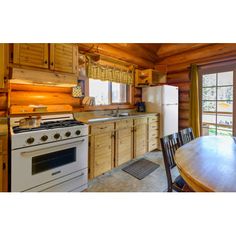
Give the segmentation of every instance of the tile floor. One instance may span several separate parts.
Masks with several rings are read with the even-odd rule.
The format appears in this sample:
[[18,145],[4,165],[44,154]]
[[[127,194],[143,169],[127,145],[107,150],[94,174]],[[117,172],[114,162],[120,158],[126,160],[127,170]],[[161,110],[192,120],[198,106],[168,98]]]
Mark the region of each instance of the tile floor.
[[[139,180],[132,176],[122,170],[123,167],[137,160],[137,159],[131,161],[100,176],[90,181],[89,182],[89,186],[87,190],[89,192],[160,192],[167,191],[167,182],[162,155],[161,151],[155,151],[148,153],[143,157],[160,165],[161,166],[143,179]],[[174,179],[178,174],[178,170],[174,168],[172,174]]]

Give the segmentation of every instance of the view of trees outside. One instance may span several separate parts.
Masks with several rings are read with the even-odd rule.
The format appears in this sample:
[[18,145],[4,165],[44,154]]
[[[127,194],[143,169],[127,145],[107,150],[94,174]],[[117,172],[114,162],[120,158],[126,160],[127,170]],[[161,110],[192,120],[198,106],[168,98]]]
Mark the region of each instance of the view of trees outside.
[[233,71],[226,72],[210,74],[203,75],[202,82],[202,126],[204,135],[232,135],[232,127],[233,121],[232,117],[233,111]]

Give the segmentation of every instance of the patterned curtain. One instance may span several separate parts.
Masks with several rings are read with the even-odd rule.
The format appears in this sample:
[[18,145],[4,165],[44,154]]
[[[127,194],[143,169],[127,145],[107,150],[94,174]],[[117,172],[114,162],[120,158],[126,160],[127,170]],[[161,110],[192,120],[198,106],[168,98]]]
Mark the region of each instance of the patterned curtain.
[[127,70],[109,66],[103,65],[98,62],[94,62],[91,58],[89,58],[88,67],[87,69],[88,73],[88,77],[93,79],[97,79],[101,80],[114,82],[127,84],[129,85],[134,83],[134,68],[132,69],[128,69],[127,67]]

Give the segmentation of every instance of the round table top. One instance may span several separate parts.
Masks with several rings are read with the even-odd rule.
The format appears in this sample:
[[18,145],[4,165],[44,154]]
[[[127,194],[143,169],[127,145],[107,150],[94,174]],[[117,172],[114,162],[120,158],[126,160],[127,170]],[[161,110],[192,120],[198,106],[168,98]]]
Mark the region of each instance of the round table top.
[[232,137],[214,136],[204,136],[195,139],[179,148],[175,154],[175,161],[181,175],[192,189],[195,191],[202,191],[229,192],[236,191],[236,141]]

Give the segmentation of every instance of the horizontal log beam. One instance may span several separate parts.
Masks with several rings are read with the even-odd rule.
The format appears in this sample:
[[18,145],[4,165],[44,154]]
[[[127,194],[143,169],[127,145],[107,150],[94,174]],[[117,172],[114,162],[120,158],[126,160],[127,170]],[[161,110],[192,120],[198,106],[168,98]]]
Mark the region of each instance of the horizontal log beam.
[[142,58],[146,60],[151,61],[154,63],[158,58],[155,52],[148,50],[145,48],[137,44],[133,43],[112,43],[111,46],[112,46],[128,53],[131,55]]
[[112,46],[108,44],[95,44],[87,43],[89,44],[83,43],[79,43],[81,44],[78,44],[80,53],[81,52],[87,52],[99,54],[110,57],[116,59],[121,60],[127,63],[134,64],[141,68],[152,68],[154,67],[154,63],[151,61],[132,55],[129,53],[125,52],[125,51]]
[[158,61],[158,63],[165,64],[169,65],[178,64],[195,61],[199,61],[200,59],[213,57],[214,56],[218,56],[223,55],[227,53],[235,53],[236,56],[236,44],[214,44],[206,47],[193,50],[191,52],[186,52],[175,56],[171,56],[165,59]]
[[10,86],[11,91],[23,91],[40,92],[45,92],[60,93],[64,93],[71,94],[72,92],[72,88],[66,87],[59,87],[45,86],[35,85],[21,84],[17,84],[12,83]]
[[162,44],[157,53],[159,60],[160,61],[167,57],[176,55],[186,52],[192,53],[190,51],[194,50],[195,49],[202,48],[213,44],[201,43],[177,43],[173,44]]
[[180,82],[178,83],[167,83],[170,85],[178,87],[180,92],[189,92],[190,90],[190,83],[188,82]]
[[79,98],[74,98],[69,94],[61,93],[41,92],[20,91],[13,91],[10,93],[10,97],[11,105],[21,105],[19,106],[27,105],[39,105],[43,104],[50,105],[70,105],[74,107],[78,107],[81,106],[81,99]]
[[218,63],[234,61],[236,60],[236,52],[229,52],[231,53],[226,53],[221,55],[211,56],[213,57],[202,58],[186,62],[178,64],[168,65],[168,73],[178,73],[183,72],[187,70],[189,70],[190,64],[194,63],[198,65],[199,66],[204,66],[212,64],[218,64]]
[[189,127],[189,120],[188,120],[183,119],[179,120],[179,128],[182,129]]

